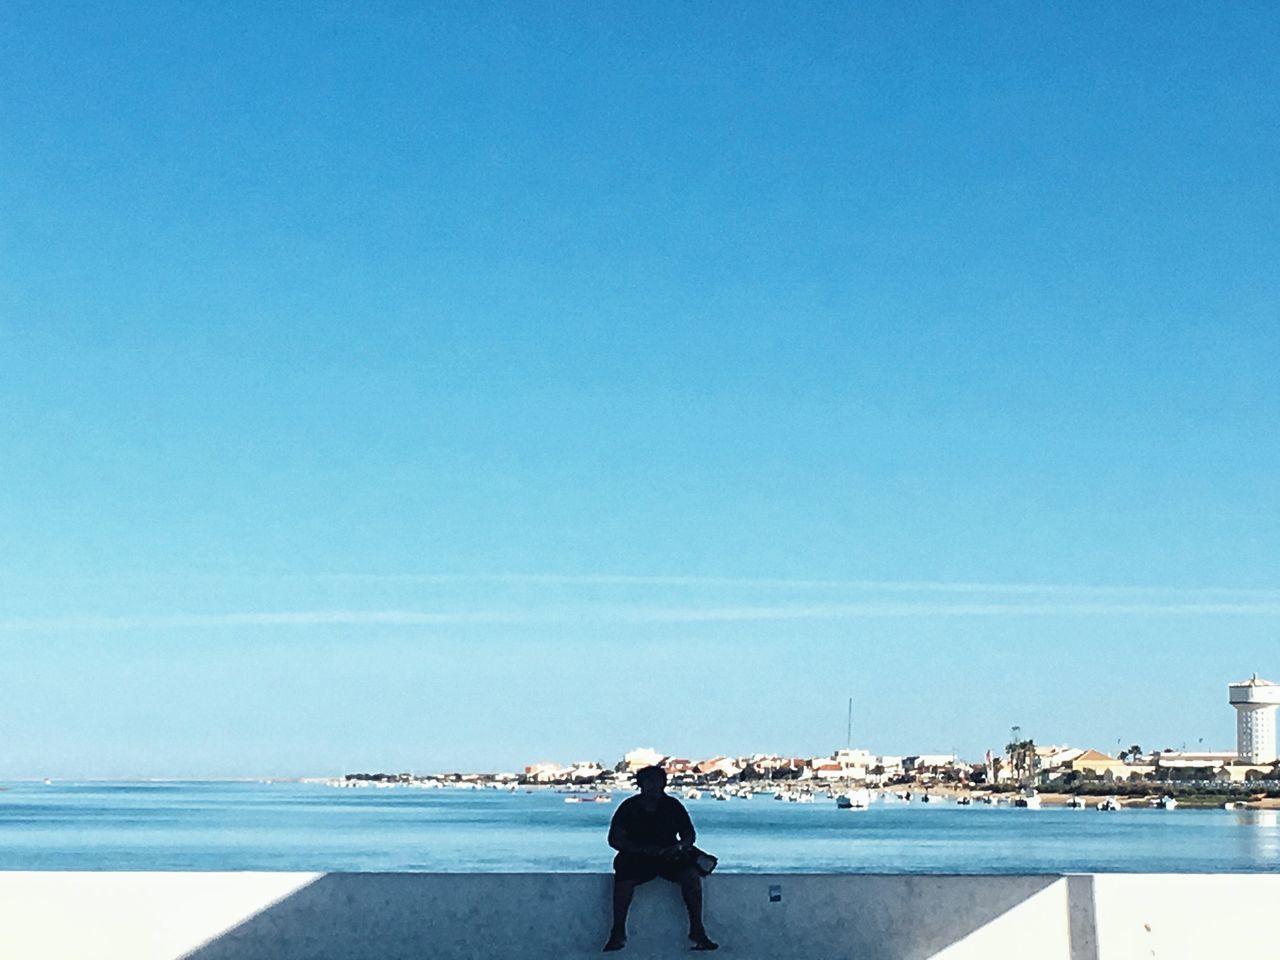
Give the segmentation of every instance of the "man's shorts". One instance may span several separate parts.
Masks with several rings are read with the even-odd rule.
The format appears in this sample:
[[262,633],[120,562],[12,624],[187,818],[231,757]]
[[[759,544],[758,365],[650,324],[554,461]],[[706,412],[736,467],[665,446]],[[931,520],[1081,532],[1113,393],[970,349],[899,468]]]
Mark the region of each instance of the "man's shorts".
[[673,882],[679,883],[688,872],[690,865],[687,859],[670,860],[643,854],[619,852],[614,858],[613,865],[616,878],[640,883],[645,883],[657,877]]

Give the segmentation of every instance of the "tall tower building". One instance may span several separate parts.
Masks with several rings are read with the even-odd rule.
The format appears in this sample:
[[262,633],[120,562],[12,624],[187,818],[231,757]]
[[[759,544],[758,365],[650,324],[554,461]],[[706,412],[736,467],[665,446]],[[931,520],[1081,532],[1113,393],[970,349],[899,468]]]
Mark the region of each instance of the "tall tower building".
[[1229,685],[1229,701],[1237,711],[1237,751],[1239,761],[1252,764],[1267,764],[1278,760],[1277,747],[1276,716],[1280,703],[1280,685],[1259,678],[1256,673],[1250,679]]

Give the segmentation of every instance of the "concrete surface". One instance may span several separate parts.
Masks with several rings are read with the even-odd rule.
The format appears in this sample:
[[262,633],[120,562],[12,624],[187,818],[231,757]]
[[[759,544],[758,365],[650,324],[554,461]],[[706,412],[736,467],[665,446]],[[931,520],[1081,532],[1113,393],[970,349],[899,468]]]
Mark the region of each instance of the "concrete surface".
[[[382,874],[144,873],[0,873],[0,959],[5,960],[291,960],[510,957],[597,958],[608,931],[610,876],[590,874]],[[821,960],[992,960],[1003,958],[1058,960],[1200,960],[1220,954],[1224,934],[1265,927],[1267,911],[1280,893],[1280,875],[927,876],[715,875],[706,881],[706,918],[722,957]],[[689,956],[685,916],[677,888],[658,879],[637,891],[623,960]]]
[[1099,875],[1094,877],[1097,918],[1098,960],[1127,960],[1131,958],[1157,958],[1161,960],[1212,960],[1237,956],[1280,957],[1280,947],[1268,923],[1280,902],[1280,875],[1235,874],[1231,875]]

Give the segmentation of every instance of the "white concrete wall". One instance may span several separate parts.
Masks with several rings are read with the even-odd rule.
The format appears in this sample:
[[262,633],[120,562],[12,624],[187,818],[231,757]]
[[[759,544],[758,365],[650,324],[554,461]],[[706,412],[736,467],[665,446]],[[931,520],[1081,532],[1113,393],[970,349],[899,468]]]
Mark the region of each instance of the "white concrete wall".
[[[608,932],[610,878],[606,875],[138,873],[0,873],[0,960],[290,960],[505,957],[509,958],[596,958]],[[707,924],[724,957],[818,960],[1042,960],[1193,960],[1217,957],[1226,932],[1265,928],[1266,912],[1280,895],[1280,876],[915,876],[715,875],[706,882]],[[688,956],[684,912],[676,887],[658,880],[638,890],[622,960]]]
[[[90,960],[231,960],[450,958],[494,957],[597,958],[608,933],[611,879],[608,875],[284,874],[0,873],[0,957]],[[721,957],[823,958],[991,960],[989,949],[968,950],[965,939],[979,936],[995,921],[1016,942],[1033,933],[1053,945],[1037,956],[1068,960],[1066,883],[1053,877],[918,877],[775,875],[715,875],[705,882],[707,927],[722,944]],[[658,880],[639,888],[633,908],[624,960],[688,955],[686,916],[676,886]]]
[[1233,875],[1098,875],[1094,879],[1098,960],[1127,960],[1131,958],[1157,958],[1161,960],[1211,960],[1235,956],[1278,957],[1280,953],[1270,922],[1280,901],[1280,875],[1237,874]]
[[272,903],[281,900],[319,878],[322,874],[235,873],[118,873],[0,872],[0,959],[21,960],[40,958],[136,958],[140,960],[168,960],[185,955],[221,932],[234,927]]

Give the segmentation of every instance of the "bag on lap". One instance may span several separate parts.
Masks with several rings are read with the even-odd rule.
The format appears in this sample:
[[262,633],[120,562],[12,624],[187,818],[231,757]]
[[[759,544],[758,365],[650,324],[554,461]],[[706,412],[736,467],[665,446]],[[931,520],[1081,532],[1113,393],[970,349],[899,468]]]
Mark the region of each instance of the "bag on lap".
[[693,864],[700,875],[704,877],[710,875],[714,870],[718,863],[718,858],[694,846],[691,851],[693,855]]

